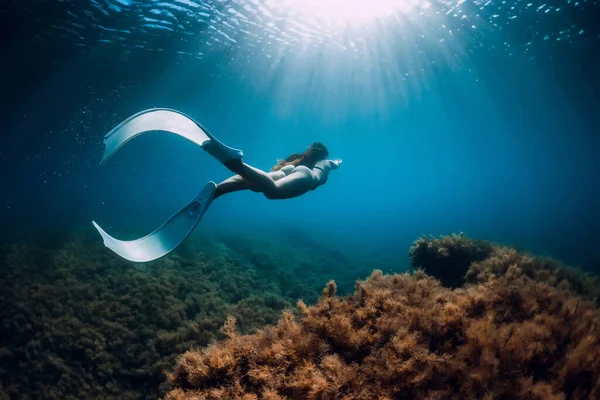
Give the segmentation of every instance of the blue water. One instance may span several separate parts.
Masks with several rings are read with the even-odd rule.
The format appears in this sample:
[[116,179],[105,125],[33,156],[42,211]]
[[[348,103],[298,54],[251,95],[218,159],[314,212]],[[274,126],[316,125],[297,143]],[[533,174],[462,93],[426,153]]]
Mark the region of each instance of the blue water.
[[251,232],[283,225],[302,228],[329,245],[357,255],[397,260],[398,269],[407,263],[407,248],[420,234],[444,234],[461,231],[472,237],[510,244],[592,270],[599,265],[599,160],[600,104],[598,2],[491,2],[437,3],[410,14],[342,28],[305,17],[296,21],[290,15],[241,1],[113,2],[3,3],[0,15],[12,30],[11,40],[3,45],[1,169],[4,190],[0,200],[0,217],[6,232],[42,230],[52,227],[91,229],[90,220],[97,220],[108,232],[125,237],[150,231],[194,196],[207,181],[227,179],[229,171],[197,147],[179,138],[152,132],[126,145],[107,165],[97,166],[103,151],[102,136],[130,115],[150,107],[171,107],[194,117],[225,143],[243,150],[246,163],[267,170],[279,159],[321,140],[333,156],[345,160],[341,168],[332,172],[326,185],[296,199],[273,202],[254,192],[235,193],[216,200],[197,229],[206,232],[217,229]]

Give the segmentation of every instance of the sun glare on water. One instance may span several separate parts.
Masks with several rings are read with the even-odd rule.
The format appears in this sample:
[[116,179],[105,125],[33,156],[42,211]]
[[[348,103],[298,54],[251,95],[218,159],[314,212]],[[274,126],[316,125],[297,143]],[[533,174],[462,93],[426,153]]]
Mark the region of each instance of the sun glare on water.
[[371,22],[373,20],[385,18],[397,13],[403,13],[409,11],[419,3],[423,3],[422,6],[427,7],[428,2],[420,2],[416,0],[298,0],[267,0],[265,4],[269,8],[287,12],[296,17],[307,19],[316,20],[325,23],[339,25],[354,25]]
[[[323,120],[334,125],[348,117],[349,104],[353,104],[366,116],[385,116],[392,106],[418,97],[431,72],[443,65],[455,62],[460,47],[454,46],[453,32],[443,41],[432,35],[437,26],[444,25],[447,14],[439,12],[439,4],[462,2],[466,0],[246,0],[257,6],[263,18],[259,21],[269,30],[269,40],[260,45],[270,51],[266,59],[260,58],[251,64],[259,73],[252,84],[267,89],[282,116],[293,117],[299,109],[321,109]],[[277,31],[283,32],[280,41],[274,36]]]

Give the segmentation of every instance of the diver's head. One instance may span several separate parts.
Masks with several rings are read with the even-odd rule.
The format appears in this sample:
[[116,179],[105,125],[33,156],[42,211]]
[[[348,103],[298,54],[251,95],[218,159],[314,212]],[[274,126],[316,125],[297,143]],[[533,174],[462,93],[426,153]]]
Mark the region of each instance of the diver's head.
[[315,163],[322,160],[326,159],[329,155],[327,148],[320,142],[315,142],[308,147],[305,153],[308,158]]
[[278,170],[287,165],[291,165],[298,166],[302,165],[312,169],[317,162],[326,159],[329,155],[327,148],[320,142],[314,142],[302,153],[296,153],[291,155],[284,159],[280,159],[276,165],[271,169],[274,171]]

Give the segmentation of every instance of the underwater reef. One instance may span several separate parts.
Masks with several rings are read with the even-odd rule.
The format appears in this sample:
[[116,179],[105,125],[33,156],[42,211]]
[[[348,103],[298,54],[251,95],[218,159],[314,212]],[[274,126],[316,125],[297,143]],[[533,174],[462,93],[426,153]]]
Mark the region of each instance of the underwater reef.
[[105,248],[92,231],[79,232],[43,234],[44,242],[27,239],[3,240],[0,244],[0,399],[152,399],[161,397],[167,388],[165,372],[174,368],[176,357],[190,348],[206,346],[223,335],[218,331],[229,314],[237,319],[239,332],[250,333],[268,324],[276,323],[283,309],[292,307],[300,296],[316,303],[323,283],[333,276],[350,292],[357,277],[366,276],[373,266],[359,265],[340,254],[315,247],[308,237],[300,241],[301,232],[276,232],[269,234],[243,236],[229,232],[213,232],[209,235],[194,234],[172,255],[148,264],[132,264],[119,258]]
[[385,275],[373,266],[323,246],[304,231],[289,228],[248,234],[213,231],[210,235],[194,234],[177,252],[149,264],[131,264],[109,253],[90,230],[42,234],[44,241],[4,238],[0,244],[0,399],[256,399],[310,398],[373,399],[421,398],[502,399],[600,399],[599,280],[553,260],[461,235],[417,238],[408,253],[413,270],[403,274]]
[[246,336],[238,330],[236,316],[229,315],[220,329],[225,338],[206,347],[187,351],[178,357],[176,367],[169,375],[170,390],[166,396],[168,400],[199,399],[480,399],[520,399],[543,400],[600,398],[600,316],[598,312],[598,280],[549,259],[536,257],[517,250],[457,235],[438,238],[419,238],[408,253],[415,270],[406,273],[385,275],[377,269],[365,280],[357,281],[353,295],[339,296],[335,281],[329,281],[316,304],[309,306],[300,300],[296,310],[286,309],[277,323]]

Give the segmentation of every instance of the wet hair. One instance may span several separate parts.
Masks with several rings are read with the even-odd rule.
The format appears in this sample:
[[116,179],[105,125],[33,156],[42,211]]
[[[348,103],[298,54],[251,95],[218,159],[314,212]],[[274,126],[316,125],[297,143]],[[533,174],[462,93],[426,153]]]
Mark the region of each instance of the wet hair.
[[305,166],[312,169],[318,161],[326,159],[329,155],[327,148],[321,142],[315,142],[308,147],[303,153],[296,153],[292,154],[286,158],[278,160],[277,164],[272,169],[272,171],[276,171],[287,165],[301,166]]

